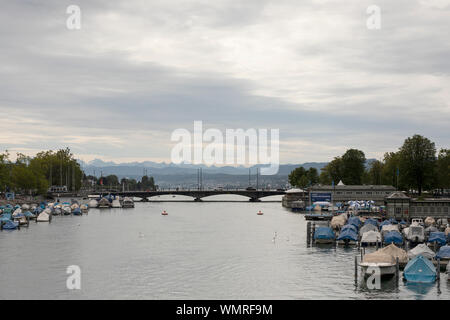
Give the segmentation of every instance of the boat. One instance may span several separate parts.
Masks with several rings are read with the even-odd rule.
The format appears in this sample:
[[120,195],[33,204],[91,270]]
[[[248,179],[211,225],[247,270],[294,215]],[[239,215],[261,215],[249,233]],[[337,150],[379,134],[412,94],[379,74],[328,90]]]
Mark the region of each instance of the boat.
[[89,205],[87,204],[82,204],[80,207],[82,213],[88,213],[89,209]]
[[257,215],[263,215],[263,213],[260,209],[257,213]]
[[431,217],[428,217],[424,220],[425,226],[429,227],[428,226],[436,225],[435,224],[435,219]]
[[17,208],[13,213],[12,215],[13,217],[17,217],[21,215],[22,214],[22,210],[21,208]]
[[82,211],[81,211],[80,207],[76,207],[76,208],[72,210],[72,214],[75,215],[82,215]]
[[12,220],[13,218],[12,219],[12,214],[10,213],[2,213],[4,214],[0,215],[0,222],[9,221],[7,220]]
[[399,231],[389,231],[383,235],[383,240],[384,244],[393,244],[402,245],[403,243],[403,238]]
[[36,218],[36,215],[35,215],[29,211],[26,211],[24,214],[28,219],[33,220]]
[[362,223],[359,217],[350,217],[347,222],[347,224],[353,225],[357,228],[359,229],[359,227],[360,227]]
[[421,243],[425,241],[425,236],[424,227],[420,225],[412,225],[409,227],[404,229],[404,234],[406,239],[412,242],[417,243]]
[[435,243],[441,246],[442,246],[446,245],[447,241],[447,238],[444,232],[431,232],[429,237],[428,239],[428,243]]
[[398,226],[398,225],[389,224],[387,225],[383,225],[381,229],[381,233],[383,236],[388,233],[394,231],[398,232],[399,231]]
[[125,208],[134,208],[134,202],[131,198],[127,197],[123,199],[122,203],[122,207]]
[[379,224],[377,220],[372,218],[369,218],[364,221],[364,226],[368,225],[369,224],[375,226],[377,229],[378,231],[378,228]]
[[435,258],[437,259],[444,260],[450,260],[450,245],[446,245],[441,247],[440,248],[436,254]]
[[395,258],[393,259],[397,259],[398,258],[400,265],[406,265],[406,264],[408,261],[408,256],[406,251],[398,247],[394,244],[391,244],[379,250],[382,252],[389,254]]
[[412,249],[408,251],[408,258],[411,259],[412,259],[420,255],[421,255],[428,259],[433,259],[435,256],[435,252],[430,249],[426,244],[418,244],[417,246]]
[[347,214],[343,213],[336,216],[332,217],[330,224],[331,226],[334,230],[338,230],[342,228],[345,224],[347,220]]
[[418,255],[407,263],[403,273],[404,278],[409,282],[430,283],[435,282],[437,274],[436,268],[430,260],[421,255]]
[[347,245],[356,244],[358,240],[358,236],[357,231],[356,231],[352,228],[345,228],[345,225],[344,227],[341,231],[337,239],[338,243],[338,244],[342,244]]
[[362,262],[360,263],[360,267],[361,267],[365,276],[369,276],[373,274],[372,268],[377,268],[380,272],[380,276],[391,276],[395,275],[396,271],[396,262],[395,258],[391,255],[378,250],[378,251],[368,254],[364,255]]
[[380,232],[376,231],[366,231],[361,237],[361,244],[362,246],[377,245],[377,244],[382,242],[382,238]]
[[39,222],[50,222],[51,217],[51,213],[50,209],[46,209],[43,211],[37,216],[36,221]]
[[30,206],[27,204],[23,204],[21,208],[22,210],[26,211],[30,209]]
[[361,229],[359,231],[359,235],[362,236],[363,236],[363,234],[368,232],[370,231],[374,231],[378,233],[378,227],[374,225],[369,223],[361,227]]
[[168,215],[168,214],[165,209],[161,214],[164,215]]
[[2,230],[12,230],[20,228],[19,226],[19,222],[14,221],[10,220],[5,220],[7,221],[2,221],[0,222]]
[[329,227],[319,227],[315,229],[314,236],[313,236],[315,243],[324,244],[333,243],[336,237],[334,231]]
[[430,227],[426,227],[424,231],[425,232],[425,236],[428,237],[429,237],[431,233],[440,231],[434,226],[428,226]]
[[113,208],[122,208],[122,206],[119,199],[117,198],[113,200],[111,206]]
[[98,201],[94,199],[91,199],[88,203],[89,208],[97,208],[98,206]]
[[98,203],[98,208],[110,208],[111,206],[111,204],[108,199],[104,198],[101,198],[99,202]]
[[411,225],[419,225],[423,226],[424,224],[423,219],[418,218],[414,218],[413,220],[412,218]]

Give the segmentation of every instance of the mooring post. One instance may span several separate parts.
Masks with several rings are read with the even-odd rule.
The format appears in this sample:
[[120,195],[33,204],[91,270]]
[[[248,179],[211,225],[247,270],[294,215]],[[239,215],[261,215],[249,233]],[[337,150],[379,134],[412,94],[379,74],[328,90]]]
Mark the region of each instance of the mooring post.
[[355,282],[355,286],[357,286],[358,280],[358,266],[357,259],[358,259],[357,255],[355,255],[354,262],[354,272]]
[[440,280],[440,258],[438,258],[437,261],[437,279],[439,283]]
[[307,245],[309,246],[311,242],[311,222],[307,222]]
[[396,284],[398,288],[399,282],[399,259],[400,258],[396,257]]

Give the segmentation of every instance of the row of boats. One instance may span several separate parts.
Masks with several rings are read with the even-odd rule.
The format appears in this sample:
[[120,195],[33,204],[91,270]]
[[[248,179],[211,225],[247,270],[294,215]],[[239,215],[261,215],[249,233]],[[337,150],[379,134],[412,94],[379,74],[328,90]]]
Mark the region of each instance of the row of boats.
[[14,205],[8,204],[4,206],[0,206],[0,226],[1,230],[9,230],[20,229],[20,226],[24,225],[29,226],[29,221],[42,222],[51,222],[53,216],[62,215],[80,215],[88,213],[89,207],[87,204],[79,204],[76,200],[72,200],[72,202],[56,202],[52,203],[42,202],[39,204],[32,204]]
[[[449,273],[450,249],[450,228],[447,221],[435,221],[430,216],[422,222],[422,219],[413,219],[409,227],[405,221],[385,220],[381,222],[373,218],[364,218],[343,213],[332,218],[330,225],[314,228],[314,243],[320,244],[331,243],[350,245],[358,244],[364,246],[376,245],[377,250],[362,257],[360,265],[365,275],[372,274],[373,268],[379,268],[381,276],[394,275],[398,267],[404,268],[403,274],[404,280],[415,282],[435,282],[438,271],[435,265],[446,266]],[[407,251],[400,247],[405,246],[413,248]]]
[[88,203],[89,208],[134,208],[134,201],[132,198],[126,197],[122,199],[122,198],[114,196],[109,195],[104,197],[99,197],[95,199],[91,199]]

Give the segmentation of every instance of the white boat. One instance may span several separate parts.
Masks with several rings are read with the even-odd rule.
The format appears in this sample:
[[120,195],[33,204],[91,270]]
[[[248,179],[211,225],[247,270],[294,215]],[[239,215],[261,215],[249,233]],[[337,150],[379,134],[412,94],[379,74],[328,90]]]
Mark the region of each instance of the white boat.
[[405,237],[411,242],[420,243],[425,241],[425,234],[423,226],[417,225],[411,225],[411,226],[405,229],[404,230]]
[[436,255],[434,251],[429,248],[426,244],[422,243],[423,244],[419,244],[414,248],[408,251],[408,258],[411,259],[415,258],[416,256],[421,255],[428,259],[432,260],[435,256]]
[[50,216],[51,212],[48,208],[41,212],[36,219],[37,222],[49,222],[50,220]]
[[111,206],[111,204],[108,199],[104,198],[102,198],[98,203],[98,208],[110,208]]
[[30,207],[28,204],[23,204],[22,206],[22,210],[27,211],[31,208]]
[[134,208],[134,203],[133,199],[127,197],[123,199],[122,206],[124,208]]
[[361,245],[377,245],[377,243],[381,243],[382,242],[382,238],[380,232],[372,230],[364,233],[363,234],[361,238]]
[[119,199],[117,198],[113,200],[111,206],[113,208],[122,208],[122,206]]
[[88,206],[91,208],[97,208],[98,206],[98,201],[94,199],[93,199],[88,202]]
[[87,204],[82,204],[80,207],[80,208],[82,212],[83,213],[87,213],[89,210],[89,205]]
[[17,209],[13,212],[12,217],[16,217],[20,215],[21,213],[22,215],[22,209],[19,208]]
[[63,205],[62,210],[64,215],[68,215],[71,214],[72,210],[70,206],[68,205],[64,206]]
[[369,276],[373,274],[373,270],[379,270],[381,276],[391,276],[395,274],[396,270],[396,261],[394,257],[386,253],[380,252],[378,249],[378,251],[365,255],[360,265],[362,269],[365,276]]

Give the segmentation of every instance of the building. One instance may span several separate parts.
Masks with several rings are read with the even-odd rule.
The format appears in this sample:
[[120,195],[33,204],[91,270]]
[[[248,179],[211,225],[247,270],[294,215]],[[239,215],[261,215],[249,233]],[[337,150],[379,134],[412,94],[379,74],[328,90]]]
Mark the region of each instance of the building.
[[427,217],[432,217],[436,219],[443,218],[450,218],[450,198],[438,198],[416,199],[409,197],[402,192],[395,192],[385,198],[387,214],[389,218],[393,218],[399,220],[409,220],[415,218],[420,218],[424,219]]
[[316,185],[310,188],[310,194],[309,192],[311,202],[320,201],[347,202],[353,200],[365,200],[363,201],[373,200],[376,205],[383,205],[385,202],[385,198],[397,190],[393,186],[383,185],[345,185],[340,182],[337,186],[325,185]]

